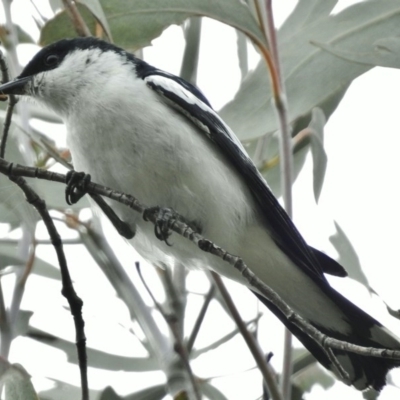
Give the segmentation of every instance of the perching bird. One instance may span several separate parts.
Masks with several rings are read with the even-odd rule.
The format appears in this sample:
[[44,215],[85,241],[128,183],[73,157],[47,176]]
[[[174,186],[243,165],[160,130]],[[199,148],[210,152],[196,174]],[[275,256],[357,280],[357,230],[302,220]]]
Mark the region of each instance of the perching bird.
[[[325,279],[324,272],[345,277],[345,270],[332,259],[307,244],[274,196],[235,135],[216,113],[202,93],[192,85],[182,79],[153,67],[122,49],[95,38],[77,38],[57,42],[42,49],[28,64],[17,79],[0,87],[2,93],[28,96],[54,110],[66,123],[67,139],[75,169],[90,174],[94,182],[134,195],[144,204],[171,208],[184,217],[189,224],[205,237],[231,253],[240,256],[257,277],[278,293],[293,310],[327,335],[359,345],[400,350],[400,341],[378,322],[334,290]],[[136,232],[131,244],[149,262],[170,262],[175,260],[188,267],[197,268],[208,267],[223,275],[249,286],[246,280],[227,263],[197,248],[176,234],[170,246],[156,238],[153,225],[125,206],[113,204],[114,211]],[[361,390],[372,387],[379,391],[385,384],[387,371],[400,365],[400,361],[369,357],[333,350],[350,379],[346,382]],[[273,304],[257,294],[266,305],[325,367],[337,373],[330,360],[315,342],[285,318]]]

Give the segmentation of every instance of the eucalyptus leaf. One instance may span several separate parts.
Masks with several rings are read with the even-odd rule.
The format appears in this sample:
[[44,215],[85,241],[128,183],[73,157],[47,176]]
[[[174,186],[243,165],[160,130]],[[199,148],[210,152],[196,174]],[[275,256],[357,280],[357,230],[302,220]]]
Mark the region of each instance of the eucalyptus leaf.
[[205,381],[203,382],[202,382],[200,386],[202,393],[210,399],[215,400],[228,400],[228,398],[219,390],[214,386]]
[[301,348],[293,348],[292,362],[293,364],[293,375],[295,375],[302,372],[309,367],[313,365],[317,362],[314,356],[307,350],[303,347]]
[[322,386],[326,390],[333,386],[336,381],[328,372],[317,363],[316,362],[307,368],[302,370],[302,372],[295,375],[293,380],[295,385],[303,392],[310,392],[314,385],[318,384]]
[[[8,266],[13,266],[23,268],[25,268],[26,261],[22,260],[18,255],[17,246],[13,244],[2,242],[0,239],[0,270]],[[33,266],[32,273],[47,278],[56,280],[60,280],[60,271],[55,267],[36,256]]]
[[2,373],[0,378],[0,382],[5,385],[5,398],[8,400],[38,400],[38,397],[32,383],[29,375],[21,365],[17,364],[12,365],[7,362],[3,360],[1,365]]
[[314,45],[338,57],[348,61],[374,66],[379,66],[393,68],[400,68],[400,37],[390,37],[379,40],[370,44],[370,49],[367,49],[363,52],[359,52],[349,51],[342,49],[338,46],[317,42],[313,42]]
[[17,316],[16,322],[13,326],[13,335],[14,337],[21,336],[25,335],[28,332],[29,328],[29,323],[32,316],[34,314],[33,311],[21,310],[19,310]]
[[[24,30],[18,25],[17,24],[13,24],[13,29],[15,29],[17,35],[18,43],[34,43],[34,41],[32,37]],[[9,38],[10,36],[8,31],[4,24],[0,27],[0,41],[3,46],[7,49],[9,49],[12,44],[11,43]]]
[[319,20],[328,16],[336,5],[339,0],[300,0],[293,11],[280,28],[280,38],[284,39],[289,36],[293,36],[293,32],[297,32],[309,25],[314,23]]
[[[78,387],[68,383],[57,380],[51,379],[55,384],[55,387],[48,390],[42,391],[39,393],[40,397],[40,400],[64,400],[81,399],[82,391],[81,387]],[[89,396],[91,400],[98,399],[101,392],[97,390],[89,389]]]
[[[129,2],[121,0],[100,0],[106,18],[108,22],[116,44],[128,50],[133,51],[150,44],[152,40],[160,35],[164,29],[173,24],[180,24],[188,18],[202,16],[210,17],[237,28],[260,43],[265,43],[264,36],[246,4],[238,0],[220,0],[216,2],[206,2],[202,0],[153,0],[149,2],[145,0],[130,0]],[[41,45],[46,45],[62,38],[77,36],[66,12],[61,12],[52,19],[48,21],[42,30],[40,41]],[[90,30],[94,32],[95,20],[88,7],[78,2],[77,6]]]
[[369,283],[367,278],[363,272],[359,259],[356,252],[349,239],[338,223],[335,220],[336,233],[328,238],[335,248],[339,255],[338,260],[339,264],[343,265],[347,272],[350,278],[354,279],[362,284],[368,288],[368,290],[372,291]]
[[[58,40],[66,38],[71,38],[77,36],[73,23],[65,9],[59,12],[51,19],[46,22],[40,33],[39,45],[45,46]],[[95,32],[96,28],[97,20],[88,7],[80,3],[76,3],[77,9],[85,22],[90,32]]]
[[111,387],[107,387],[101,395],[99,400],[162,400],[169,393],[167,393],[165,385],[156,385],[131,394],[126,396],[120,397]]
[[[112,36],[110,28],[108,24],[108,22],[101,4],[99,0],[77,0],[77,2],[84,4],[91,12],[101,26],[107,37],[111,42],[112,40]],[[97,30],[92,32],[97,36]]]
[[237,52],[238,56],[239,66],[241,73],[241,79],[243,80],[246,76],[248,72],[249,68],[248,67],[248,57],[247,40],[245,35],[240,31],[236,30],[237,40]]
[[[347,51],[362,52],[370,48],[372,43],[390,36],[397,31],[400,24],[400,3],[395,0],[373,0],[356,4],[335,15],[326,16],[297,27],[297,29],[283,35],[278,32],[278,39],[280,46],[280,55],[284,81],[288,102],[288,119],[291,124],[302,116],[307,116],[315,106],[322,108],[326,117],[330,115],[322,106],[327,99],[347,86],[351,81],[371,68],[371,66],[347,61],[334,56],[312,45],[311,41],[337,45]],[[278,127],[274,109],[272,105],[272,96],[267,69],[262,59],[256,69],[247,75],[234,99],[223,108],[220,113],[222,117],[231,127],[242,141],[248,141],[276,131]]]
[[[14,228],[24,223],[32,233],[34,232],[39,216],[33,206],[27,203],[25,196],[21,189],[14,183],[9,180],[7,176],[0,174],[0,222],[9,223],[13,229]],[[25,164],[25,160],[17,139],[19,129],[17,125],[13,123],[11,123],[5,154],[5,158],[9,161],[14,163]],[[4,120],[0,118],[0,131],[3,131],[3,124]],[[35,184],[31,182],[31,186],[35,189]]]
[[99,400],[123,400],[123,398],[118,395],[111,387],[106,387],[101,395]]
[[323,138],[324,128],[326,121],[325,117],[322,110],[318,108],[312,109],[312,118],[309,127],[311,130],[310,140],[311,144],[311,150],[313,162],[313,183],[314,195],[317,203],[322,189],[327,165],[327,156],[323,144]]
[[[90,348],[87,349],[88,366],[113,371],[143,372],[159,370],[159,366],[157,360],[154,358],[146,357],[130,357],[117,355]],[[36,328],[30,327],[27,336],[33,339],[65,352],[69,362],[76,364],[78,363],[76,347],[76,344],[66,340],[54,336],[46,332]]]

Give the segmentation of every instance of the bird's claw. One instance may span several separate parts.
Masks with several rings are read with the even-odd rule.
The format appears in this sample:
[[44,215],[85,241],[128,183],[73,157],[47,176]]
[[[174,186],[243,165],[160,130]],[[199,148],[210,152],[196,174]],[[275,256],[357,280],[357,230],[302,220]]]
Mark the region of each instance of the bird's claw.
[[171,234],[170,228],[175,220],[177,219],[177,215],[175,211],[169,208],[155,207],[151,207],[146,209],[143,213],[143,219],[146,221],[155,219],[155,223],[154,232],[156,237],[160,240],[165,242],[169,246],[173,246],[168,241],[168,239]]
[[67,204],[72,205],[78,202],[87,192],[87,187],[91,180],[91,176],[83,172],[77,172],[72,170],[67,173],[66,177],[66,181],[67,185],[65,191],[65,196]]

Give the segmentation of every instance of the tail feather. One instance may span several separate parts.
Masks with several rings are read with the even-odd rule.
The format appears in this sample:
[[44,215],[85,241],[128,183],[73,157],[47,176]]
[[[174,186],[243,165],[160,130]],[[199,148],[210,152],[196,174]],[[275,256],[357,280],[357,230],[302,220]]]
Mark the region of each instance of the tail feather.
[[[312,324],[323,333],[336,339],[346,341],[357,345],[370,347],[396,349],[400,350],[400,342],[377,321],[352,303],[329,286],[327,296],[334,300],[343,312],[343,319],[347,320],[351,326],[352,332],[347,335],[334,331],[328,330],[314,323]],[[355,386],[358,390],[364,390],[370,388],[380,391],[386,385],[386,376],[390,369],[400,366],[400,360],[396,360],[365,356],[343,351],[333,350],[334,353],[343,367],[349,375],[350,379],[346,384]],[[257,293],[253,292],[281,321],[303,344],[305,347],[324,367],[338,375],[333,365],[325,353],[317,343],[294,324],[288,321],[276,306]]]

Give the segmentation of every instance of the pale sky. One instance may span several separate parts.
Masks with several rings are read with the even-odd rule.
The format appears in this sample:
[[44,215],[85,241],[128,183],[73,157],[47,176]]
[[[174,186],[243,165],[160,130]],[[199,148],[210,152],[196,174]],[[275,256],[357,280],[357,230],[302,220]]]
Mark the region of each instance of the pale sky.
[[[347,234],[356,250],[365,273],[374,289],[395,308],[400,308],[398,282],[400,259],[399,253],[400,192],[398,188],[400,136],[398,112],[398,99],[400,91],[400,72],[396,70],[377,68],[355,80],[325,129],[325,146],[328,156],[328,169],[319,204],[315,205],[312,189],[312,165],[309,159],[293,189],[294,203],[294,219],[300,230],[310,243],[333,256],[335,252],[328,239],[334,232],[333,220],[337,221]],[[79,264],[87,266],[86,270],[72,266],[77,293],[84,293],[89,345],[125,354],[128,347],[118,348],[112,337],[123,335],[124,327],[130,324],[126,310],[101,276],[94,287],[90,282],[95,272],[88,256],[69,252],[70,257],[79,257]],[[217,110],[232,98],[239,85],[240,76],[236,58],[235,34],[232,29],[210,20],[204,20],[198,79],[198,85]],[[229,375],[213,382],[228,394],[231,400],[256,399],[260,394],[260,376],[255,372],[239,373],[254,365],[243,345],[236,340],[212,354],[201,363],[199,359],[193,364],[199,376],[209,377],[224,374]],[[49,370],[36,364],[39,360],[57,365],[52,376],[78,384],[76,366],[67,363],[63,352],[58,354],[23,338],[18,338],[13,345],[12,361],[21,363],[34,377],[35,386],[49,385],[50,381],[42,378]],[[25,309],[35,302],[36,312],[32,322],[41,323],[49,314],[61,316],[51,331],[65,337],[73,338],[73,329],[69,313],[59,311],[64,303],[59,292],[58,282],[47,282],[45,296],[37,296],[37,292],[26,290]],[[144,52],[145,60],[173,73],[179,73],[183,43],[182,29],[173,25]],[[387,315],[381,301],[371,296],[361,285],[350,280],[335,279],[333,285],[400,336],[400,323]],[[283,331],[281,324],[268,315],[260,325],[260,338],[264,351],[274,351],[273,366],[279,370],[281,363],[281,350],[280,337]],[[362,399],[362,395],[338,382],[334,388],[326,392],[317,387],[305,397],[310,400],[346,398]],[[119,372],[111,376],[101,371],[90,370],[91,386],[101,388],[106,381],[117,386],[126,381],[122,394],[130,391],[131,375]],[[240,302],[239,309],[247,319],[253,318],[257,310],[255,300],[244,294],[245,290],[232,283],[228,285]],[[215,305],[208,316],[210,324],[233,328],[231,321]],[[279,23],[294,5],[295,1],[275,2],[278,6],[275,19]],[[20,57],[22,63],[27,62],[36,51],[34,46],[21,46]],[[205,290],[207,286],[199,274],[195,274],[189,284],[196,290]],[[380,400],[391,400],[399,397],[399,391],[389,386],[382,393]],[[154,380],[162,380],[162,374],[152,374],[148,383],[140,377],[140,384],[145,386]],[[130,342],[129,354],[136,356],[142,355],[139,347]],[[250,67],[254,67],[258,60],[257,53],[251,52],[249,57]],[[104,330],[104,318],[115,322],[108,332]],[[39,249],[39,255],[46,259],[55,260],[49,253]],[[400,385],[400,369],[391,375]],[[355,1],[340,1],[339,6],[343,8]],[[213,334],[211,330],[209,336],[200,340],[212,342]],[[14,0],[15,10],[22,6],[22,1]],[[30,279],[32,285],[40,283],[33,275]],[[126,259],[129,250],[124,248]]]

